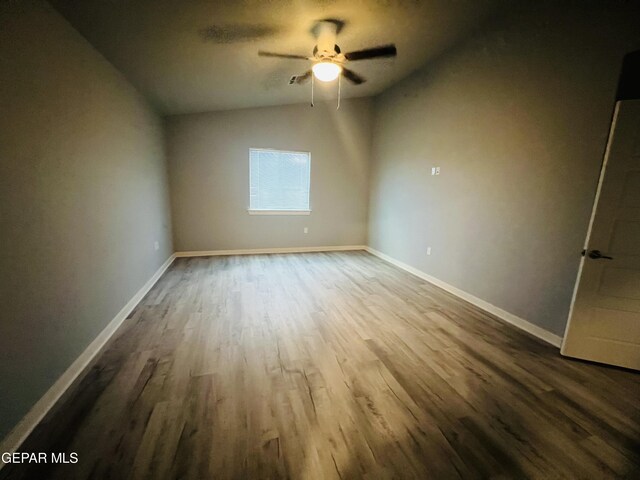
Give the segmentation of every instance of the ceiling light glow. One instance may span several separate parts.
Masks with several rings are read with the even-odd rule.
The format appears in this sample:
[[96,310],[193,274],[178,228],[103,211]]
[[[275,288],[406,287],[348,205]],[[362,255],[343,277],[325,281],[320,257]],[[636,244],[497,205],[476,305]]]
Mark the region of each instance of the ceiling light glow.
[[329,82],[334,80],[341,74],[342,68],[338,65],[332,62],[328,61],[323,61],[315,64],[312,68],[314,76],[319,80],[325,82]]

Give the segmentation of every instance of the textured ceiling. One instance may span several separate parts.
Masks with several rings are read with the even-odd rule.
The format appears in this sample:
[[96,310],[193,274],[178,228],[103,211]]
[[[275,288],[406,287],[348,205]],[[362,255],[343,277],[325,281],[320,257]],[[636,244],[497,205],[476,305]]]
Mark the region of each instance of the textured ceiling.
[[[325,18],[338,18],[346,23],[337,40],[343,52],[394,42],[398,49],[398,57],[350,63],[349,67],[369,80],[359,87],[342,83],[342,97],[375,95],[397,82],[459,40],[490,15],[498,2],[494,0],[230,0],[218,1],[184,0],[51,0],[52,4],[163,113],[170,114],[307,102],[310,98],[310,84],[288,86],[290,75],[303,73],[309,66],[307,61],[257,57],[258,49],[297,54],[310,55],[315,42],[311,29],[316,21]],[[323,85],[316,93],[321,98],[335,96],[336,82]]]

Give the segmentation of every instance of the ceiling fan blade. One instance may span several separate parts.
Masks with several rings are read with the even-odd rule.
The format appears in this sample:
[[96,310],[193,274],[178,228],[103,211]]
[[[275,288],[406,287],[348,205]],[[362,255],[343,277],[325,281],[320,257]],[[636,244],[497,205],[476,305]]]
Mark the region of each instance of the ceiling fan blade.
[[300,75],[295,75],[291,77],[289,81],[289,85],[296,84],[302,84],[307,82],[311,76],[313,71],[309,70],[304,73]]
[[303,74],[296,77],[296,82],[297,84],[301,84],[305,83],[311,78],[312,74],[312,70],[308,70]]
[[372,58],[391,57],[396,56],[397,52],[395,45],[392,44],[388,45],[382,46],[346,53],[345,58],[350,61],[372,59]]
[[343,67],[342,70],[341,74],[348,80],[352,83],[356,85],[362,84],[362,83],[366,82],[366,79],[365,79],[356,73],[351,70],[347,69]]
[[269,57],[284,58],[291,59],[297,59],[308,60],[309,58],[305,56],[299,55],[287,54],[283,54],[271,52],[263,51],[258,51],[258,55],[260,56]]

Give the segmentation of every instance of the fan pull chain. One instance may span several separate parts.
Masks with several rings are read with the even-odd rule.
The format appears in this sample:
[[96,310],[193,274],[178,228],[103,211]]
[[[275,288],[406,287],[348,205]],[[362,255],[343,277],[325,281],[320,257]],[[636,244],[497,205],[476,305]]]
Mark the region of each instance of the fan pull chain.
[[314,107],[314,76],[312,73],[311,78],[311,107]]
[[339,75],[338,78],[338,92],[337,107],[337,111],[340,107],[341,93],[341,75]]

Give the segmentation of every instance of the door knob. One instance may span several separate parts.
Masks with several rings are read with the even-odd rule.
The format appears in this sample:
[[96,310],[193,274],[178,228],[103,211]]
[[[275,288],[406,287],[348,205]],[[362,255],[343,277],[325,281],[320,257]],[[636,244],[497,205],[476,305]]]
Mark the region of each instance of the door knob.
[[592,259],[605,259],[609,260],[613,259],[613,257],[604,255],[598,250],[593,250],[589,251],[588,256]]

